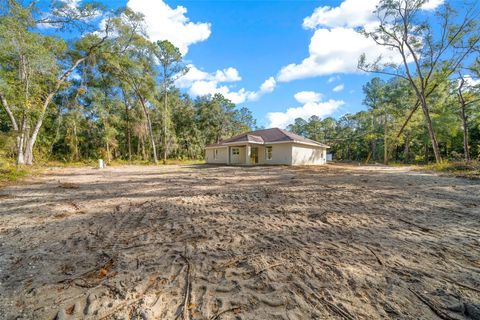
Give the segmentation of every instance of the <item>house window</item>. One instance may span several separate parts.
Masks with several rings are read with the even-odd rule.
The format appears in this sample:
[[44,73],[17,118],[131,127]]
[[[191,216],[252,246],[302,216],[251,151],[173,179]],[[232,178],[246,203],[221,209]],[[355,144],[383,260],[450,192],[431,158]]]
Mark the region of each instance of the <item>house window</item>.
[[267,146],[265,150],[266,154],[266,160],[272,160],[272,146]]
[[232,151],[232,155],[239,155],[240,153],[240,152],[239,148],[233,148]]
[[218,160],[218,149],[214,149],[214,160]]

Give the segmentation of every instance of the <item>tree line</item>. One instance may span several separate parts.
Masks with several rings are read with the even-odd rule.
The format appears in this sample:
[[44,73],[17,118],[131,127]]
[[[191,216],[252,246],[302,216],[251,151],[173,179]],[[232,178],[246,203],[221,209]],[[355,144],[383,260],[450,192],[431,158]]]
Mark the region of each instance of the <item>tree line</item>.
[[[416,96],[404,79],[393,79],[386,81],[376,77],[364,85],[364,100],[367,110],[351,114],[346,114],[337,119],[330,117],[323,119],[314,116],[307,120],[297,118],[288,130],[325,143],[331,146],[330,152],[334,155],[335,159],[348,161],[388,163],[391,161],[409,163],[426,163],[435,161],[435,156],[423,113],[418,110],[412,114],[411,112],[416,103]],[[439,151],[443,159],[461,161],[480,160],[480,90],[476,87],[465,84],[465,80],[455,79],[443,84],[444,88],[428,99],[433,128],[438,140]]]
[[[165,161],[169,158],[202,158],[204,146],[222,139],[257,127],[250,110],[236,106],[220,94],[193,98],[175,88],[175,82],[189,71],[178,49],[168,41],[150,42],[143,27],[143,16],[126,8],[110,11],[93,2],[86,2],[73,6],[64,1],[51,1],[48,10],[42,10],[37,1],[0,0],[0,154],[17,160],[18,164],[33,164],[35,159],[73,161],[89,159]],[[358,66],[361,71],[380,75],[364,85],[364,104],[368,110],[335,118],[298,119],[287,129],[330,145],[336,158],[343,160],[369,161],[440,162],[445,159],[478,159],[480,152],[479,88],[480,62],[479,7],[465,3],[460,14],[446,3],[432,15],[425,15],[426,0],[381,0],[375,12],[377,20],[366,29],[358,31],[395,56],[397,60],[361,55]]]
[[426,15],[424,8],[427,0],[381,0],[374,13],[378,20],[367,29],[358,30],[391,55],[400,59],[386,59],[382,56],[376,57],[361,56],[358,64],[359,70],[383,76],[372,80],[364,86],[365,102],[368,110],[353,114],[346,114],[337,120],[329,118],[322,120],[314,117],[306,121],[298,118],[289,128],[293,131],[332,145],[332,149],[338,159],[362,161],[382,161],[387,164],[389,160],[409,162],[430,161],[441,162],[445,159],[463,159],[467,161],[479,157],[480,129],[479,93],[480,57],[479,7],[477,3],[470,4],[466,2],[461,4],[461,14],[447,3],[439,7],[433,15]]
[[238,107],[220,94],[210,95],[193,99],[175,88],[175,81],[188,71],[177,48],[168,41],[150,42],[143,28],[143,16],[126,8],[111,12],[94,3],[87,2],[75,7],[61,1],[52,1],[48,11],[41,11],[36,1],[26,3],[10,0],[0,2],[0,103],[4,112],[0,112],[0,143],[5,156],[14,157],[17,163],[31,165],[35,159],[73,161],[102,158],[108,162],[114,159],[159,161],[160,155],[164,162],[170,157],[181,158],[202,158],[204,146],[229,136],[257,127],[249,109]]

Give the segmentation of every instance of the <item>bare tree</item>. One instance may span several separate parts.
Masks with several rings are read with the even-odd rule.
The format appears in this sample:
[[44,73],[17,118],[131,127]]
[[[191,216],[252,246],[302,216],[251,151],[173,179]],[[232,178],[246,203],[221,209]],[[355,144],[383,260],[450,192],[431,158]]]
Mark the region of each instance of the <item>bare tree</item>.
[[460,105],[460,116],[462,121],[463,133],[464,157],[466,162],[471,160],[469,148],[469,138],[468,119],[467,108],[471,105],[479,101],[480,99],[473,97],[472,99],[471,91],[473,88],[469,86],[464,77],[466,76],[460,75],[456,94]]
[[458,20],[458,16],[450,6],[445,5],[435,13],[440,22],[435,24],[440,29],[434,31],[433,23],[421,19],[424,12],[422,7],[428,0],[381,0],[375,12],[378,19],[378,24],[372,31],[362,30],[363,34],[374,41],[379,45],[399,54],[401,58],[401,63],[396,64],[378,57],[372,62],[368,62],[365,54],[360,57],[358,66],[360,70],[403,78],[409,81],[418,99],[418,104],[422,109],[437,164],[442,160],[431,118],[428,98],[438,87],[438,83],[447,79],[458,69],[463,61],[473,52],[478,49],[480,41],[477,26],[478,13],[475,6],[469,6],[459,23],[454,23]]

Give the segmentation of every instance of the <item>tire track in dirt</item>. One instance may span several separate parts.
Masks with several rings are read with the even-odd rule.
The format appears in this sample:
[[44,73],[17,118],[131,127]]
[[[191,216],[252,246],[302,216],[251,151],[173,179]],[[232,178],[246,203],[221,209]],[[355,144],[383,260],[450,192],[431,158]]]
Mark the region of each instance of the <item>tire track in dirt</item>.
[[[434,318],[432,311],[409,290],[419,292],[455,317],[460,315],[445,308],[458,304],[465,310],[480,302],[479,293],[472,289],[479,285],[480,254],[475,247],[480,222],[465,217],[475,216],[474,195],[480,188],[464,181],[441,178],[437,182],[426,176],[369,171],[328,168],[295,168],[151,167],[109,168],[103,179],[110,181],[108,200],[92,198],[91,192],[108,187],[100,183],[88,192],[88,199],[79,202],[87,214],[67,216],[53,224],[33,226],[31,238],[20,235],[2,238],[5,244],[0,250],[16,250],[13,240],[28,246],[28,239],[35,239],[35,246],[25,250],[25,259],[35,257],[48,250],[68,250],[63,256],[46,255],[42,264],[31,263],[41,274],[58,273],[66,259],[77,268],[66,278],[79,278],[74,282],[57,283],[59,276],[41,276],[31,294],[11,290],[16,282],[5,278],[5,273],[0,269],[0,275],[8,286],[0,298],[0,310],[7,310],[7,319],[22,314],[27,318],[100,319],[140,318],[145,319],[319,319]],[[19,279],[25,274],[14,270],[10,261],[7,268]],[[21,199],[9,199],[9,206],[22,205]],[[57,231],[62,227],[72,235],[65,237]],[[82,187],[74,195],[79,199],[86,188]],[[83,183],[99,178],[85,175]],[[454,183],[456,192],[448,195]],[[61,196],[56,194],[55,201],[62,201]],[[17,266],[26,266],[23,259]],[[453,216],[449,210],[460,212]]]

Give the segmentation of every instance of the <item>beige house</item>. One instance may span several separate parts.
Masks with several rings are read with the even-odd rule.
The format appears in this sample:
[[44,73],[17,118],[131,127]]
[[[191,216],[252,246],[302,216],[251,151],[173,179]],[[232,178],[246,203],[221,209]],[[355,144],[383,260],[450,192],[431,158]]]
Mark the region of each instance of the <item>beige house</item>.
[[206,162],[210,164],[245,165],[321,165],[326,163],[326,152],[329,147],[321,143],[308,139],[296,134],[277,128],[261,130],[246,133],[206,146]]

